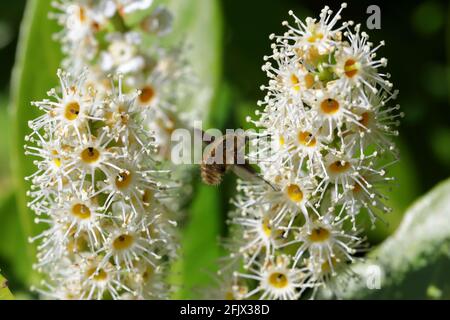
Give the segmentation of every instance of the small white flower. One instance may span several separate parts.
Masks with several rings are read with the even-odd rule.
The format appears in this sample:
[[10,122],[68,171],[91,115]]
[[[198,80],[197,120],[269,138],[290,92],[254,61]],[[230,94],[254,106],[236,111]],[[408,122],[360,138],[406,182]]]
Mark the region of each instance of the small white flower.
[[110,235],[99,252],[104,254],[101,264],[101,266],[105,265],[109,259],[112,259],[116,268],[120,269],[124,268],[126,271],[131,272],[134,266],[134,262],[142,259],[155,268],[156,268],[162,256],[158,254],[164,241],[151,234],[151,230],[155,227],[153,224],[156,220],[152,219],[144,218],[139,223],[127,216],[127,220],[123,221],[123,226],[117,225],[113,226]]
[[68,74],[59,70],[58,75],[60,81],[61,91],[61,96],[53,89],[47,94],[56,101],[46,100],[32,103],[41,110],[45,112],[45,114],[33,120],[29,124],[30,128],[36,132],[47,126],[63,135],[70,134],[74,131],[77,137],[81,139],[81,132],[87,130],[87,121],[92,120],[102,120],[102,118],[97,116],[99,104],[92,93],[85,90],[84,82],[86,78],[85,73],[76,78]]
[[342,135],[352,135],[352,139],[347,138],[349,145],[356,144],[355,148],[359,148],[361,154],[363,154],[365,149],[370,146],[376,146],[377,151],[381,153],[387,152],[392,154],[394,158],[398,158],[396,147],[392,139],[400,134],[397,129],[400,123],[400,119],[404,116],[403,112],[398,112],[401,106],[397,105],[389,106],[388,104],[395,99],[398,92],[391,93],[381,90],[376,93],[370,92],[367,96],[367,100],[361,99],[361,102],[354,107],[354,112],[359,116],[359,120],[355,128],[351,128]]
[[257,269],[251,268],[248,270],[252,273],[237,273],[234,275],[238,278],[249,279],[258,281],[256,288],[245,294],[244,298],[251,298],[257,295],[260,300],[266,299],[273,300],[295,300],[299,298],[301,289],[309,285],[305,283],[305,276],[303,272],[298,269],[290,267],[291,259],[287,256],[278,256],[266,264],[256,264]]
[[369,36],[365,32],[361,32],[359,23],[355,28],[355,34],[348,30],[345,34],[349,39],[350,44],[342,44],[338,49],[335,56],[336,62],[334,69],[339,78],[339,89],[348,91],[356,87],[360,95],[365,95],[364,86],[374,92],[378,92],[377,85],[384,89],[389,89],[393,85],[386,79],[388,75],[379,73],[378,68],[387,66],[387,59],[383,58],[376,60],[376,51],[385,44],[383,40],[377,47],[372,48],[372,44],[368,40]]
[[300,244],[293,259],[293,264],[295,268],[302,257],[303,259],[306,253],[318,261],[319,265],[327,261],[332,269],[332,260],[336,254],[344,255],[348,261],[353,261],[352,255],[355,254],[363,239],[359,237],[357,233],[353,233],[343,231],[343,227],[344,219],[336,220],[334,215],[328,214],[318,219],[307,223],[303,226],[299,228],[294,240],[284,244],[284,246],[289,246],[295,244]]
[[101,68],[106,72],[115,72],[124,74],[135,73],[142,70],[145,66],[145,61],[144,57],[140,55],[138,48],[142,41],[140,35],[134,32],[129,32],[125,34],[114,33],[109,35],[107,39],[109,43],[108,50],[101,53],[100,62]]
[[318,20],[311,18],[306,19],[305,23],[297,17],[290,10],[289,14],[295,18],[296,27],[289,26],[287,22],[282,23],[287,26],[288,26],[289,30],[284,36],[277,38],[277,41],[281,43],[285,40],[293,42],[293,48],[305,51],[309,50],[311,48],[317,48],[318,52],[321,54],[330,50],[335,43],[339,40],[341,30],[349,24],[344,22],[342,26],[336,28],[336,24],[341,18],[342,9],[346,7],[346,3],[343,3],[339,11],[333,16],[333,11],[328,8],[327,6],[323,8],[320,14],[320,19]]
[[275,225],[271,221],[272,216],[270,210],[268,213],[262,212],[262,209],[251,210],[251,209],[246,211],[250,216],[235,217],[232,222],[241,228],[243,233],[242,237],[245,242],[239,248],[239,254],[244,254],[249,256],[247,267],[251,265],[260,254],[264,251],[265,253],[265,258],[268,259],[273,253],[281,234],[280,230],[277,230]]
[[73,270],[73,277],[77,278],[80,283],[82,294],[81,292],[80,299],[87,300],[95,299],[100,300],[104,298],[106,293],[114,299],[118,299],[118,292],[122,290],[129,292],[132,291],[120,281],[120,273],[110,262],[100,266],[103,257],[93,255],[81,258],[79,262],[72,266]]
[[160,6],[154,10],[152,14],[145,19],[142,24],[143,29],[151,33],[155,34],[159,36],[164,36],[168,34],[172,31],[173,23],[173,16],[171,12],[164,7]]

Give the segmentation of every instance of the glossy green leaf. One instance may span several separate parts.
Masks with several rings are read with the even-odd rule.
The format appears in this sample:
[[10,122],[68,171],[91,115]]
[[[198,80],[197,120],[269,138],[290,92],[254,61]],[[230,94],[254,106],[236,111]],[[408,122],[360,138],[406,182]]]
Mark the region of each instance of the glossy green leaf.
[[28,260],[26,248],[28,244],[22,230],[19,217],[17,211],[15,192],[10,192],[9,194],[0,199],[0,219],[1,223],[0,242],[0,265],[3,269],[3,273],[10,281],[10,286],[16,291],[25,289],[24,279],[27,278],[29,271],[29,267],[26,263]]
[[[396,232],[371,253],[365,262],[356,265],[354,269],[362,278],[352,278],[339,295],[344,298],[395,299],[403,299],[450,298],[450,280],[448,273],[450,266],[450,180],[447,180],[422,197],[407,211],[402,222]],[[378,280],[380,285],[378,289],[374,289]]]
[[[218,0],[196,0],[188,1],[168,0],[168,7],[174,15],[174,28],[173,33],[167,41],[173,44],[179,44],[182,40],[187,47],[187,56],[196,78],[192,98],[184,108],[199,111],[204,121],[204,129],[211,127],[222,127],[225,123],[229,110],[229,104],[223,102],[224,96],[219,89],[222,75],[222,18]],[[187,221],[180,240],[181,248],[181,256],[179,262],[174,268],[174,279],[180,286],[180,290],[174,297],[179,298],[198,298],[198,288],[211,282],[211,273],[214,269],[219,255],[218,241],[223,211],[221,204],[220,189],[199,185],[195,193],[195,197],[188,211]],[[163,4],[167,1],[158,1]]]
[[[37,229],[33,221],[34,217],[32,212],[27,207],[26,189],[30,186],[24,181],[24,177],[34,172],[33,159],[24,156],[23,150],[24,136],[29,133],[27,122],[39,115],[37,108],[31,106],[29,102],[46,98],[46,92],[57,83],[56,72],[61,60],[59,45],[52,40],[52,36],[58,29],[55,22],[48,19],[48,14],[51,9],[50,0],[28,0],[21,28],[16,60],[16,64],[14,68],[12,83],[12,147],[11,154],[13,167],[14,181],[17,192],[17,214],[19,215],[23,233],[26,238],[35,234]],[[35,248],[29,244],[26,249],[27,254],[22,263],[28,269],[26,283],[32,283],[36,281],[36,275],[31,268],[35,255]]]
[[201,288],[211,283],[212,276],[217,269],[217,260],[220,255],[220,250],[218,245],[220,230],[221,200],[219,188],[201,185],[197,188],[196,197],[189,211],[189,219],[181,241],[182,246],[180,264],[178,268],[181,289],[176,298],[186,299],[199,298]]
[[0,139],[0,198],[2,198],[5,193],[7,194],[10,190],[10,168],[9,161],[10,153],[9,155],[10,145],[10,120],[9,120],[7,104],[8,99],[2,94],[0,94],[0,135],[3,139]]
[[167,1],[158,1],[164,3],[168,3],[168,7],[174,15],[174,27],[172,35],[166,41],[177,44],[182,41],[188,46],[187,56],[192,67],[196,78],[194,88],[193,99],[186,108],[194,109],[200,112],[206,122],[204,126],[213,125],[210,120],[212,113],[216,112],[214,105],[217,97],[216,94],[220,85],[222,69],[222,18],[218,0],[194,0],[188,1],[171,0]]
[[6,279],[1,275],[0,276],[0,300],[14,300],[14,297],[10,291],[8,287],[8,284]]

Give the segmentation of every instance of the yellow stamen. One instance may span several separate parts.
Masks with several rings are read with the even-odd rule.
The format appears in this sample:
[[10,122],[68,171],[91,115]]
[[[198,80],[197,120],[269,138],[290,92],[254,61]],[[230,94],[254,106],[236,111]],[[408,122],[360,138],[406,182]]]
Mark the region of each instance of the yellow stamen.
[[154,88],[150,86],[147,86],[141,89],[141,93],[138,98],[140,102],[144,104],[149,103],[153,100],[154,97],[156,92],[155,92]]
[[86,13],[84,8],[83,7],[79,7],[79,20],[82,22],[86,21]]
[[273,272],[269,277],[269,284],[274,287],[278,289],[282,289],[286,287],[288,284],[288,279],[286,275],[282,273],[278,272]]
[[308,74],[304,76],[305,84],[306,84],[306,88],[308,89],[312,88],[315,82],[314,77],[312,74],[308,73]]
[[340,106],[338,101],[337,101],[334,99],[329,98],[324,100],[323,100],[320,105],[321,109],[323,113],[332,115],[339,111]]
[[268,237],[270,237],[272,233],[272,228],[269,223],[269,220],[267,219],[266,218],[263,222],[262,227],[264,234]]
[[370,114],[367,112],[365,112],[361,114],[361,120],[360,118],[359,122],[364,128],[359,128],[361,129],[368,128],[369,123],[370,119]]
[[73,101],[66,104],[65,109],[64,115],[67,120],[72,121],[76,120],[78,118],[80,111],[80,106],[78,102],[74,101]]
[[59,156],[58,158],[59,153],[55,150],[54,149],[51,153],[53,157],[54,155],[53,162],[55,165],[55,166],[59,168],[61,165],[61,160]]
[[125,250],[131,247],[135,241],[133,235],[123,234],[114,239],[113,244],[113,248],[116,250]]
[[86,272],[86,277],[88,278],[92,276],[92,279],[96,281],[103,281],[107,279],[107,273],[102,269],[97,270],[96,266],[91,268],[89,268]]
[[91,217],[91,213],[90,208],[83,204],[76,204],[72,206],[72,212],[71,210],[72,215],[80,219],[87,219]]
[[323,242],[329,239],[330,235],[330,233],[327,229],[319,227],[320,228],[313,229],[310,235],[309,236],[309,240],[312,242]]
[[116,187],[119,189],[125,189],[131,184],[132,178],[132,173],[130,172],[124,171],[120,173],[119,173],[115,181]]
[[306,131],[303,131],[298,133],[298,139],[299,143],[305,146],[309,147],[313,147],[315,146],[317,142],[316,140],[311,133]]
[[299,186],[295,184],[292,184],[288,186],[286,191],[288,196],[291,201],[296,202],[301,202],[303,199],[303,193]]
[[311,43],[313,43],[319,40],[322,40],[324,37],[325,36],[321,33],[320,32],[318,33],[313,32],[313,34],[309,37],[308,37],[307,41]]
[[349,59],[345,62],[344,67],[344,72],[347,77],[350,78],[354,77],[358,72],[358,66],[357,62],[353,59]]
[[292,74],[290,78],[290,80],[294,90],[297,91],[301,90],[300,89],[300,84],[299,86],[300,81],[298,77],[294,74]]
[[88,147],[81,152],[81,158],[83,161],[84,162],[90,164],[97,162],[100,157],[100,152],[96,149],[92,147]]
[[329,165],[329,169],[331,172],[336,174],[345,172],[346,171],[351,167],[351,164],[349,162],[338,160]]

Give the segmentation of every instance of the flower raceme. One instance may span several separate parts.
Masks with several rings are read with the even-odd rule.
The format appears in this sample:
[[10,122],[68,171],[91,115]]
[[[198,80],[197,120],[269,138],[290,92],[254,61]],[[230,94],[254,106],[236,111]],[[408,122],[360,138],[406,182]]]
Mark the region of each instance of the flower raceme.
[[[178,85],[191,74],[182,56],[182,48],[161,48],[156,40],[171,31],[171,14],[162,6],[150,11],[151,0],[131,1],[127,0],[111,1],[61,0],[53,4],[59,12],[50,14],[63,28],[55,37],[61,43],[65,58],[63,62],[64,71],[58,70],[59,88],[48,91],[48,99],[31,103],[43,113],[28,124],[32,131],[26,138],[25,153],[34,159],[36,171],[28,178],[31,182],[29,207],[37,214],[36,222],[46,224],[46,229],[30,240],[38,242],[36,269],[45,275],[42,285],[34,289],[44,297],[58,299],[161,299],[169,297],[173,288],[167,278],[167,272],[177,253],[177,220],[176,199],[180,194],[180,184],[168,162],[168,137],[185,115],[178,112],[178,103],[185,90]],[[127,23],[127,15],[143,10],[147,12],[140,23],[134,25]],[[154,37],[151,46],[145,37]]]
[[[149,282],[163,280],[159,273],[164,272],[164,261],[175,255],[174,228],[176,224],[165,204],[168,198],[173,197],[176,184],[170,180],[170,175],[151,157],[157,153],[152,134],[143,127],[148,113],[137,104],[138,93],[122,94],[122,78],[118,79],[118,88],[103,100],[97,99],[91,88],[85,89],[86,74],[76,79],[63,72],[58,72],[61,83],[61,94],[50,91],[52,99],[34,103],[45,113],[29,123],[33,131],[27,138],[26,154],[37,157],[35,163],[38,169],[31,177],[32,187],[29,194],[34,199],[28,204],[37,214],[37,221],[49,225],[47,229],[32,240],[41,239],[36,267],[40,271],[45,272],[58,287],[54,289],[49,283],[48,296],[56,298],[100,299],[106,295],[113,298],[121,298],[125,294],[143,298],[165,296],[169,291],[152,292],[145,290]],[[156,286],[164,288],[164,282]],[[62,291],[68,295],[61,297]]]
[[398,134],[397,127],[402,114],[393,102],[397,95],[387,74],[381,70],[387,65],[387,59],[376,56],[384,41],[375,46],[369,40],[369,36],[351,21],[340,23],[342,11],[347,5],[343,3],[337,14],[325,6],[318,19],[308,18],[303,21],[290,12],[295,24],[283,23],[288,29],[282,36],[270,35],[272,54],[264,58],[263,70],[269,79],[268,84],[261,87],[266,93],[265,98],[257,104],[263,109],[256,112],[258,119],[251,120],[261,131],[251,137],[252,143],[262,145],[259,150],[269,150],[270,157],[265,159],[256,151],[248,157],[257,160],[262,175],[268,183],[253,181],[241,181],[238,186],[239,194],[233,202],[235,208],[230,217],[233,243],[227,246],[232,262],[222,273],[230,273],[233,280],[228,282],[233,298],[286,299],[297,299],[303,296],[314,298],[319,287],[327,287],[333,291],[339,281],[335,277],[338,272],[351,273],[350,265],[365,248],[363,230],[360,225],[366,214],[373,225],[383,212],[389,212],[385,192],[393,178],[387,176],[388,166],[397,160],[398,154],[392,139]]

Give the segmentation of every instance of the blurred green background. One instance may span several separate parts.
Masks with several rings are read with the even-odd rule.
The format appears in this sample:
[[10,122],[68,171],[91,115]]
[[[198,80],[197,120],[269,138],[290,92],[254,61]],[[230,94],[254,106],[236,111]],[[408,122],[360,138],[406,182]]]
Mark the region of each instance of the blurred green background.
[[[381,9],[381,30],[367,30],[373,42],[386,41],[386,46],[381,49],[379,54],[388,58],[389,64],[387,69],[392,75],[392,81],[400,93],[398,101],[406,115],[400,127],[401,135],[397,142],[401,150],[401,161],[392,170],[391,174],[397,177],[397,186],[392,190],[390,204],[395,211],[384,217],[388,224],[380,223],[375,231],[369,231],[371,244],[378,244],[395,230],[408,206],[418,197],[424,194],[439,182],[450,176],[450,99],[449,94],[450,62],[450,10],[448,1],[376,1],[346,1],[350,4],[343,14],[345,20],[351,19],[365,26],[367,5],[378,4]],[[263,55],[270,53],[268,34],[285,32],[280,22],[289,18],[287,13],[291,8],[299,17],[316,16],[325,3],[336,9],[339,5],[338,1],[296,0],[220,0],[212,22],[221,33],[216,39],[221,45],[202,44],[203,50],[218,50],[215,55],[220,58],[215,71],[219,77],[210,111],[210,126],[225,128],[246,127],[245,116],[254,114],[257,100],[264,96],[258,87],[267,81],[261,69]],[[26,0],[17,0],[13,2],[0,1],[0,266],[1,272],[9,281],[10,288],[15,292],[28,291],[24,274],[29,271],[27,266],[21,268],[19,261],[28,261],[23,257],[26,238],[17,211],[15,192],[11,168],[11,125],[15,119],[10,118],[10,85],[11,71],[15,60],[19,29],[26,4]],[[184,224],[183,244],[186,257],[184,265],[185,288],[201,283],[205,284],[209,281],[204,272],[197,269],[209,266],[214,269],[215,260],[220,254],[219,248],[212,243],[210,249],[204,248],[211,242],[199,237],[197,230],[208,230],[206,237],[214,241],[227,233],[225,223],[229,200],[234,194],[235,178],[229,174],[220,189],[202,186],[196,178],[196,197],[192,200],[190,214]],[[40,72],[52,75],[55,71],[42,64]],[[190,14],[194,20],[198,11],[192,10]],[[202,0],[182,0],[194,4]],[[197,54],[200,62],[202,52],[198,50]],[[203,259],[199,258],[199,251],[204,252]],[[189,263],[189,256],[197,258]]]

